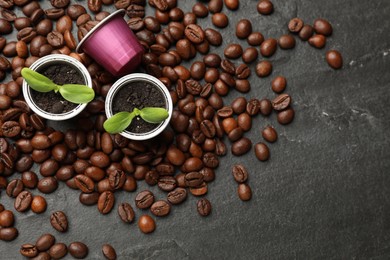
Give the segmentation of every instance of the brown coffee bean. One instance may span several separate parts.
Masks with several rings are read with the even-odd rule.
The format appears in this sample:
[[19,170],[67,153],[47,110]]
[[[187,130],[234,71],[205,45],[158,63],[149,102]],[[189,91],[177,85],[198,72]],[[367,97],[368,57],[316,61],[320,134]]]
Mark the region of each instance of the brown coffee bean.
[[273,11],[273,3],[269,0],[260,0],[257,5],[257,10],[260,14],[264,15],[268,15],[272,13]]
[[251,63],[257,59],[258,57],[258,52],[256,48],[254,47],[248,47],[248,48],[244,50],[242,56],[242,60],[246,63]]
[[24,187],[23,182],[19,179],[15,179],[8,183],[7,187],[6,192],[9,197],[13,197],[14,198],[16,197],[23,191]]
[[67,246],[63,243],[56,243],[50,248],[48,252],[51,257],[55,259],[59,259],[65,257],[68,251]]
[[300,18],[294,18],[292,19],[291,19],[288,25],[288,28],[290,32],[295,33],[299,33],[302,28],[304,23],[303,22]]
[[272,101],[272,105],[274,109],[275,110],[279,111],[283,110],[289,106],[291,102],[291,97],[287,94],[281,94]]
[[334,69],[338,69],[342,68],[343,64],[343,59],[341,53],[336,50],[331,50],[326,53],[326,60],[329,66],[333,68]]
[[109,172],[109,176],[108,176],[110,187],[115,190],[118,189],[122,188],[126,180],[126,176],[123,170],[113,170]]
[[23,191],[19,193],[15,200],[14,204],[14,208],[19,212],[23,212],[29,209],[33,198],[32,199],[32,194],[28,191]]
[[13,22],[17,17],[15,13],[11,10],[6,9],[2,9],[0,13],[1,13],[2,18],[3,18],[9,22]]
[[7,19],[0,18],[0,34],[4,35],[9,34],[12,32],[13,28],[10,22],[11,21],[5,20]]
[[[40,179],[38,183],[38,190],[43,193],[48,194],[53,192],[58,188],[58,184],[57,180],[53,177],[46,177],[41,179]],[[50,154],[49,155],[50,157]]]
[[252,145],[252,144],[251,140],[245,137],[242,137],[242,138],[232,144],[231,149],[232,154],[236,156],[240,156],[245,154],[251,149]]
[[287,83],[286,78],[282,76],[278,76],[272,80],[271,84],[272,90],[276,93],[280,93],[284,91],[286,87]]
[[87,5],[88,5],[88,9],[92,12],[96,13],[100,11],[102,6],[102,1],[100,0],[88,0]]
[[54,246],[55,241],[55,237],[53,235],[49,234],[45,234],[38,238],[38,239],[35,244],[37,249],[40,251],[47,251],[53,244]]
[[313,28],[317,34],[320,34],[325,36],[329,36],[332,34],[333,30],[332,26],[331,25],[327,20],[323,19],[316,19],[313,24]]
[[250,76],[251,72],[250,68],[245,64],[242,64],[240,65],[236,68],[235,75],[238,79],[246,79]]
[[224,0],[225,5],[228,9],[233,10],[237,10],[239,6],[239,0]]
[[276,51],[277,47],[277,43],[276,39],[270,38],[264,41],[263,41],[260,47],[260,53],[265,57],[269,57],[273,55]]
[[264,39],[264,36],[259,32],[254,32],[250,34],[247,39],[248,44],[252,46],[259,46],[263,43]]
[[159,178],[158,186],[161,190],[166,191],[171,191],[175,189],[177,185],[176,179],[174,177],[170,176],[163,176]]
[[272,63],[269,61],[267,60],[263,60],[265,61],[260,61],[256,66],[256,73],[258,77],[265,77],[269,76],[272,72]]
[[263,161],[267,161],[269,159],[270,153],[268,146],[266,144],[259,142],[261,143],[257,143],[254,147],[255,154],[258,160]]
[[208,10],[212,13],[217,13],[221,12],[221,11],[223,7],[223,1],[221,0],[211,0],[210,2],[209,0],[208,6]]
[[207,54],[209,55],[204,56],[203,61],[207,67],[219,68],[217,67],[219,67],[221,63],[221,59],[219,55],[214,53]]
[[92,193],[94,190],[94,183],[92,179],[85,175],[80,174],[80,175],[75,176],[75,183],[76,185],[82,192],[87,193]]
[[291,49],[295,47],[295,38],[291,35],[283,35],[279,38],[278,43],[280,47],[280,48],[285,49]]
[[171,205],[167,202],[163,200],[159,200],[159,201],[154,202],[151,207],[150,210],[153,215],[160,217],[166,216],[170,213],[171,207]]
[[314,47],[320,49],[324,47],[325,47],[326,43],[326,37],[324,35],[318,34],[313,36],[308,39],[309,44]]
[[102,252],[106,259],[111,260],[115,260],[117,259],[117,255],[114,248],[110,245],[108,244],[104,244],[102,248]]
[[5,211],[0,212],[0,226],[3,228],[5,228],[13,226],[14,222],[14,215],[12,211],[8,210],[3,210]]
[[[141,18],[145,16],[145,8],[142,6],[134,4],[130,4],[128,8],[126,10],[127,15],[131,18],[137,17],[141,17]],[[90,0],[92,1],[94,0]]]
[[182,203],[187,197],[187,190],[183,188],[176,188],[176,189],[168,193],[167,198],[167,199],[171,204],[176,205]]
[[37,249],[35,245],[29,244],[23,244],[20,249],[20,253],[25,257],[32,258],[38,255],[39,251]]
[[216,27],[223,28],[228,27],[226,26],[230,23],[229,22],[227,15],[224,13],[216,13],[212,15],[212,22]]
[[239,128],[246,132],[250,130],[252,126],[252,119],[250,115],[246,113],[242,113],[237,117],[237,121]]
[[299,33],[299,36],[301,40],[306,41],[310,38],[311,38],[314,32],[314,30],[312,26],[308,25],[304,25]]
[[131,223],[133,222],[135,218],[135,214],[133,209],[129,203],[123,203],[119,205],[118,210],[118,214],[121,220],[126,223]]
[[267,126],[267,127],[263,129],[262,134],[263,138],[267,141],[271,143],[275,142],[277,139],[277,133],[275,129],[271,126]]
[[248,172],[245,166],[241,164],[237,164],[232,167],[232,173],[234,178],[237,183],[243,183],[247,181],[248,177]]
[[238,185],[238,189],[237,191],[239,198],[243,201],[248,201],[250,200],[252,196],[252,192],[250,187],[249,185],[245,183],[242,183]]
[[190,73],[191,71],[191,77],[195,79],[195,80],[199,80],[203,79],[204,76],[206,71],[206,66],[204,62],[196,61],[198,62],[194,62],[191,66]]
[[11,241],[17,238],[18,234],[19,234],[17,229],[13,227],[8,227],[10,228],[4,228],[0,229],[0,240],[5,241]]
[[45,14],[44,10],[40,8],[36,9],[31,15],[30,18],[33,25],[36,25],[44,18]]
[[207,216],[211,213],[211,209],[212,209],[210,201],[205,198],[201,198],[203,199],[198,200],[197,205],[197,209],[198,213],[202,216]]
[[64,44],[64,40],[63,36],[60,32],[54,31],[52,32],[50,32],[47,36],[48,43],[53,47],[55,48],[59,48],[63,46]]
[[205,31],[205,35],[207,42],[209,42],[210,45],[216,46],[220,46],[222,44],[223,38],[222,40],[222,35],[217,31],[213,29],[209,28],[208,27]]
[[47,207],[47,203],[44,197],[37,195],[38,196],[34,196],[34,197],[31,204],[31,210],[35,213],[39,214],[45,212]]
[[55,211],[57,212],[52,213],[50,217],[50,222],[53,228],[60,232],[66,232],[68,229],[68,221],[67,217],[64,212],[60,211]]
[[232,59],[236,59],[242,56],[243,50],[241,46],[242,45],[236,44],[230,44],[225,48],[224,53],[224,54],[227,58]]
[[99,212],[103,214],[107,214],[111,211],[113,207],[115,202],[115,198],[114,194],[110,191],[104,191],[104,192],[100,194],[98,202],[98,208]]
[[[155,221],[148,215],[141,215],[138,222],[138,226],[141,231],[146,234],[152,233],[155,229],[156,228]],[[157,1],[159,0],[155,0],[153,1]]]
[[242,19],[237,23],[236,28],[236,36],[241,39],[246,39],[252,32],[252,26],[251,22],[247,19]]
[[68,246],[68,250],[71,255],[75,258],[78,259],[85,259],[88,254],[89,250],[87,246],[84,243],[80,242],[73,242]]

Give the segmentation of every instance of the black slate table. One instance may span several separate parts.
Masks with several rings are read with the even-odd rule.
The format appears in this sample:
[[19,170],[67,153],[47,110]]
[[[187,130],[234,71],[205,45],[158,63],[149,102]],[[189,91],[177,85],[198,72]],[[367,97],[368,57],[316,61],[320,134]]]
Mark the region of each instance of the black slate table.
[[[120,259],[368,259],[390,259],[390,184],[390,118],[388,101],[390,97],[390,0],[365,1],[345,0],[312,1],[302,0],[286,0],[274,1],[275,11],[271,16],[260,16],[255,9],[257,1],[241,0],[239,11],[234,12],[224,9],[230,20],[229,27],[221,31],[224,37],[224,44],[239,42],[234,34],[235,23],[244,16],[252,21],[254,30],[262,32],[266,37],[278,37],[287,32],[287,24],[290,19],[297,16],[309,23],[320,17],[327,18],[335,29],[324,50],[317,50],[298,40],[296,48],[290,51],[279,50],[271,59],[275,67],[271,77],[260,79],[253,74],[250,79],[253,89],[245,97],[275,97],[270,88],[270,80],[277,75],[284,75],[288,82],[287,93],[291,94],[296,115],[294,122],[287,126],[278,125],[275,114],[269,118],[257,117],[248,136],[255,142],[261,141],[260,129],[269,124],[274,125],[279,134],[279,140],[270,146],[272,159],[265,163],[257,161],[253,152],[241,157],[226,156],[222,159],[216,174],[216,179],[209,187],[207,198],[213,203],[213,213],[205,219],[197,214],[195,205],[196,199],[191,196],[182,206],[174,207],[169,217],[157,219],[157,229],[153,234],[145,235],[140,232],[136,224],[124,225],[117,216],[115,207],[111,214],[104,216],[98,213],[96,207],[84,207],[78,201],[78,192],[71,190],[62,184],[56,192],[45,196],[49,206],[45,214],[37,215],[30,211],[22,214],[16,213],[16,226],[20,232],[19,237],[11,243],[0,242],[0,259],[20,259],[19,249],[21,244],[35,241],[42,233],[53,233],[60,242],[84,241],[90,248],[89,259],[102,259],[101,245],[110,242],[116,249]],[[244,163],[250,170],[249,184],[254,192],[251,202],[241,202],[236,194],[236,185],[231,175],[231,166],[235,163]],[[56,210],[65,210],[70,222],[70,230],[64,234],[59,234],[49,224],[50,213]],[[335,72],[325,62],[325,52],[329,49],[339,49],[344,57],[344,68]],[[133,202],[136,193],[122,192],[116,195],[117,202]],[[2,192],[0,201],[8,208],[13,208],[13,201]],[[179,0],[179,6],[188,12],[194,1]],[[224,100],[228,104],[240,94],[233,91]],[[198,22],[204,26],[211,26],[210,16]],[[165,195],[155,187],[151,190],[161,199]],[[223,47],[211,49],[222,55]],[[138,191],[147,186],[140,181]],[[51,124],[64,130],[64,124]],[[39,1],[45,8],[49,1]],[[149,8],[146,15],[152,15],[153,11]],[[70,1],[80,3],[86,5],[86,1]],[[137,210],[137,216],[142,214]]]

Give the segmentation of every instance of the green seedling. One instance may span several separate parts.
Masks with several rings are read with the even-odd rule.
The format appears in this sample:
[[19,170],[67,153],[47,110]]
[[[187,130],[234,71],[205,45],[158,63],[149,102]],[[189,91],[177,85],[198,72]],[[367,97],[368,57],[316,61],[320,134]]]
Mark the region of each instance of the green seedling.
[[109,133],[114,134],[119,133],[125,130],[131,123],[134,117],[139,116],[145,121],[154,124],[158,124],[167,119],[169,115],[167,110],[163,108],[153,107],[146,107],[142,109],[134,108],[132,112],[119,112],[114,115],[105,121],[103,125],[104,129]]
[[70,102],[78,104],[87,103],[94,99],[95,94],[93,89],[85,85],[74,84],[70,84],[58,85],[51,80],[45,76],[39,73],[28,68],[23,68],[21,72],[22,76],[26,81],[30,87],[36,91],[45,93],[46,92],[54,91],[55,93],[59,92],[64,99]]

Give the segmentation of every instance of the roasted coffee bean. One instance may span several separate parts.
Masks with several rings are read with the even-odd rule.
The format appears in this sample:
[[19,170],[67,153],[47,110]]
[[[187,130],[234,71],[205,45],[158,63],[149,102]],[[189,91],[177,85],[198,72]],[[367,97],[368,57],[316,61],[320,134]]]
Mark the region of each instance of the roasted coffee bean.
[[231,103],[231,107],[233,111],[235,114],[239,114],[243,113],[246,109],[247,101],[245,98],[246,97],[238,97]]
[[15,13],[11,10],[6,9],[2,9],[0,13],[1,13],[2,18],[3,18],[9,22],[13,22],[17,17]]
[[75,183],[76,185],[82,192],[87,193],[92,193],[94,190],[94,185],[95,187],[93,180],[87,176],[82,174],[78,174],[80,175],[75,176]]
[[232,59],[236,59],[242,56],[243,51],[242,47],[238,44],[230,44],[225,48],[224,53],[224,54],[227,58]]
[[177,185],[176,179],[174,177],[170,176],[163,176],[159,178],[158,185],[159,188],[164,191],[171,191],[175,189]]
[[[171,9],[169,12],[169,18],[173,21],[182,21],[184,17],[184,15],[183,11],[179,8],[176,7],[176,8]],[[188,23],[184,25],[192,24],[193,23]]]
[[47,203],[44,197],[37,195],[38,196],[34,196],[34,197],[31,204],[31,210],[35,213],[39,214],[45,212],[47,207]]
[[51,257],[55,259],[59,259],[65,257],[68,252],[67,246],[63,243],[56,243],[50,248],[48,252]]
[[36,248],[40,251],[47,251],[53,244],[54,246],[55,241],[55,237],[53,235],[49,234],[45,234],[38,238],[38,239],[35,244]]
[[40,179],[37,186],[39,191],[43,193],[48,194],[53,192],[58,188],[58,184],[57,180],[53,177],[46,177],[41,179]]
[[237,183],[243,183],[247,181],[248,177],[248,172],[246,168],[246,167],[241,164],[235,164],[232,169],[232,173],[234,178]]
[[276,39],[270,38],[266,40],[262,42],[262,43],[260,46],[260,53],[265,57],[269,57],[273,55],[276,51],[277,47],[277,43]]
[[209,42],[210,45],[216,46],[220,46],[222,44],[223,38],[222,40],[222,35],[217,31],[213,29],[209,28],[208,28],[203,32],[205,32],[205,36],[208,43]]
[[172,191],[168,193],[167,198],[167,199],[171,204],[176,205],[182,203],[187,197],[187,190],[179,187]]
[[313,28],[317,34],[320,34],[325,36],[329,36],[332,34],[333,30],[332,26],[331,25],[327,20],[323,19],[316,19],[313,24]]
[[247,102],[246,111],[250,116],[254,116],[258,114],[259,110],[259,100],[254,98],[255,99],[252,99]]
[[54,176],[58,169],[59,169],[59,165],[58,162],[53,159],[48,159],[41,164],[40,169],[40,174],[45,177],[52,176]]
[[264,36],[259,32],[254,32],[250,34],[247,39],[248,44],[252,46],[260,46],[264,40]]
[[38,255],[39,252],[38,251],[35,245],[29,244],[23,244],[20,249],[20,253],[25,257],[32,258]]
[[269,149],[267,145],[263,143],[257,143],[254,147],[255,154],[258,160],[263,161],[267,161],[269,158],[270,154]]
[[287,83],[286,78],[282,76],[278,76],[272,80],[271,84],[272,90],[276,93],[280,93],[284,91],[286,87]]
[[288,108],[288,109],[282,111],[278,113],[277,118],[278,122],[281,124],[285,125],[291,123],[293,121],[295,113],[293,109],[292,108]]
[[52,32],[50,32],[47,36],[48,43],[53,47],[55,48],[59,48],[63,46],[64,44],[64,40],[63,36],[60,32],[54,31]]
[[109,183],[111,188],[115,190],[118,189],[122,188],[126,180],[126,176],[123,170],[113,170],[109,172],[108,177]]
[[56,20],[65,15],[65,10],[61,8],[49,8],[51,9],[47,9],[44,11],[47,18],[51,20]]
[[205,136],[209,138],[213,138],[215,136],[216,132],[215,127],[211,121],[209,120],[203,120],[200,124],[200,129]]
[[11,138],[15,137],[19,135],[21,131],[21,128],[18,122],[12,121],[8,121],[2,124],[1,129],[2,131],[4,136],[7,137]]
[[24,188],[23,182],[19,179],[15,179],[8,183],[6,190],[7,195],[10,197],[16,198],[23,190]]
[[291,97],[287,94],[281,94],[272,101],[272,105],[274,110],[279,111],[283,110],[289,106],[291,102]]
[[251,140],[245,137],[242,137],[242,138],[232,144],[231,148],[232,154],[236,156],[240,156],[245,154],[251,149],[252,145],[252,144]]
[[171,207],[169,203],[163,200],[160,200],[153,203],[150,209],[152,214],[153,214],[156,216],[161,217],[166,216],[170,213]]
[[314,32],[314,30],[312,26],[308,25],[304,25],[299,33],[299,36],[301,40],[306,41],[310,38],[311,38]]
[[272,127],[271,126],[267,126],[264,130],[263,128],[262,134],[263,138],[267,141],[271,143],[275,142],[277,139],[277,134],[276,130]]
[[0,19],[0,34],[4,35],[9,34],[11,33],[13,28],[11,23],[9,23],[11,22],[5,19],[1,18]]
[[238,185],[238,189],[237,192],[239,197],[242,201],[246,201],[250,200],[252,196],[252,192],[250,187],[249,185],[245,183],[242,183]]
[[299,18],[294,18],[292,19],[291,19],[288,25],[288,28],[290,32],[295,33],[299,33],[302,28],[304,24],[302,20]]
[[10,228],[1,228],[0,231],[0,240],[5,241],[12,241],[16,239],[18,235],[19,234],[17,229],[13,227],[8,227]]
[[270,100],[266,99],[263,99],[259,101],[259,111],[263,116],[267,116],[271,114],[272,110],[272,104]]
[[206,17],[208,14],[208,10],[206,6],[202,3],[197,2],[199,3],[194,4],[192,8],[192,13],[194,13],[197,17],[202,18]]
[[0,0],[0,5],[3,9],[4,8],[8,9],[13,7],[15,3],[14,2],[13,0],[2,0],[1,2]]
[[87,246],[84,243],[80,242],[73,242],[68,246],[68,250],[71,255],[75,258],[78,259],[85,259],[88,254],[89,250]]
[[230,107],[226,106],[222,108],[217,111],[217,115],[222,118],[232,117],[231,116],[233,115],[233,111],[232,107]]
[[212,13],[217,13],[221,12],[221,11],[223,7],[223,1],[221,0],[210,0],[208,4],[208,10]]
[[96,13],[100,11],[102,6],[102,1],[100,0],[88,0],[87,5],[88,5],[88,9],[93,12]]
[[[6,57],[12,57],[16,56],[16,42],[14,41],[10,41],[4,46],[3,51],[3,55]],[[26,30],[24,29],[23,29],[23,30],[18,33],[18,35],[22,33],[19,33]],[[31,41],[31,40],[34,37],[31,37],[31,39],[29,38],[29,41]],[[23,38],[21,36],[20,39],[18,37],[18,41],[19,40]],[[27,42],[27,39],[26,40]]]
[[153,193],[147,190],[146,190],[137,194],[136,198],[135,199],[136,206],[141,209],[145,209],[150,207],[153,203],[154,201],[154,197]]
[[185,185],[188,187],[196,187],[200,186],[203,182],[203,175],[201,173],[197,172],[190,172],[185,175]]
[[144,24],[147,30],[154,32],[152,33],[156,33],[160,32],[161,28],[160,24],[157,19],[151,16],[149,16],[144,19]]
[[326,37],[324,35],[318,34],[313,36],[308,39],[309,44],[314,47],[319,49],[323,48],[326,44]]
[[245,64],[243,64],[239,65],[236,69],[235,74],[238,79],[246,79],[250,76],[251,72],[250,68]]
[[252,126],[252,119],[248,113],[242,113],[237,117],[237,121],[239,128],[241,128],[245,132],[250,130]]
[[19,31],[27,27],[31,27],[32,25],[32,24],[30,19],[26,17],[19,17],[15,19],[14,24],[15,29],[17,29]]
[[228,25],[229,21],[227,15],[223,13],[216,13],[212,15],[212,22],[215,26],[220,28],[224,28]]
[[256,48],[254,47],[248,47],[248,48],[244,50],[242,56],[242,60],[246,63],[250,63],[254,61],[258,58],[258,52]]
[[55,211],[57,212],[52,213],[50,217],[50,222],[53,228],[60,232],[66,232],[68,229],[68,221],[67,217],[64,212],[60,211]]
[[265,77],[269,76],[272,72],[272,63],[270,61],[266,60],[259,62],[256,66],[256,73],[258,77]]
[[89,206],[97,204],[99,197],[99,193],[97,192],[93,192],[91,193],[80,193],[79,200],[83,205]]
[[[134,4],[130,4],[128,8],[126,10],[127,15],[131,18],[137,17],[141,17],[141,18],[145,16],[145,8],[142,6]],[[90,0],[92,1],[94,0]]]
[[224,0],[225,5],[228,9],[233,10],[237,10],[239,6],[239,0]]
[[67,14],[71,19],[75,21],[81,15],[86,13],[86,10],[84,6],[77,4],[71,4],[67,9]]
[[[184,26],[186,26],[190,24],[196,24],[197,22],[197,16],[193,13],[189,12],[189,13],[184,14],[183,18],[182,18]],[[169,18],[172,20],[173,17],[171,17]],[[170,17],[171,16],[171,11],[170,13]],[[181,20],[176,19],[179,21]],[[179,9],[177,8],[176,8],[174,9]]]
[[210,201],[205,198],[201,198],[203,199],[198,200],[197,205],[197,209],[198,213],[202,216],[207,216],[211,213],[211,209],[212,209]]
[[117,259],[117,255],[115,250],[112,246],[108,244],[104,244],[102,247],[102,252],[105,258],[109,260],[115,260]]
[[272,13],[273,11],[273,3],[269,0],[260,0],[257,5],[257,10],[260,14],[264,15],[268,15]]
[[70,0],[50,0],[51,5],[56,8],[63,8],[69,5]]
[[135,218],[135,214],[133,209],[129,203],[123,203],[119,205],[118,210],[118,214],[121,220],[126,223],[131,223],[133,222]]
[[169,7],[167,2],[169,1],[165,0],[150,0],[149,3],[151,6],[155,7],[159,10],[163,12],[167,10],[168,10]]
[[218,68],[219,67],[221,63],[221,59],[220,56],[214,53],[207,54],[209,55],[204,56],[203,61],[207,67],[209,67]]
[[195,24],[191,24],[187,26],[186,25],[185,32],[184,30],[185,35],[192,43],[197,44],[201,43],[203,42],[205,38],[205,34],[201,27]]
[[32,194],[28,191],[23,191],[19,193],[15,200],[14,204],[14,208],[19,212],[23,212],[29,209],[33,198],[32,199]]
[[[155,230],[156,227],[155,222],[149,215],[141,215],[138,222],[138,226],[141,231],[146,234],[151,233]],[[156,1],[158,0],[154,0]]]
[[247,19],[242,19],[237,23],[236,28],[236,36],[241,39],[246,39],[252,32],[252,26],[251,22]]
[[104,168],[108,166],[110,162],[108,155],[105,154],[105,153],[98,151],[96,152],[95,152],[91,155],[90,160],[92,164],[93,165],[102,168]]
[[33,25],[37,25],[44,17],[45,13],[43,9],[39,8],[37,9],[31,14],[30,18]]
[[326,60],[329,66],[333,68],[334,69],[340,69],[343,65],[343,59],[341,53],[336,50],[331,50],[326,53]]
[[295,38],[291,35],[283,35],[279,38],[278,43],[280,47],[280,48],[285,49],[291,49],[295,47]]
[[12,211],[8,210],[3,210],[5,211],[0,212],[0,225],[3,229],[4,228],[13,226],[14,222],[14,215]]
[[217,168],[219,164],[219,160],[215,153],[208,152],[204,154],[203,157],[202,161],[203,161],[205,167],[212,168],[212,169]]
[[110,191],[104,191],[104,192],[100,194],[98,202],[98,208],[99,212],[103,214],[107,214],[111,211],[113,207],[115,202],[115,198],[114,194]]
[[33,172],[29,171],[22,173],[22,181],[25,187],[32,189],[33,189],[37,186],[38,182],[38,179],[37,175]]
[[202,62],[196,61],[198,62],[194,62],[191,66],[190,73],[191,71],[191,77],[196,80],[199,80],[203,79],[204,76],[206,71],[206,67],[204,62]]

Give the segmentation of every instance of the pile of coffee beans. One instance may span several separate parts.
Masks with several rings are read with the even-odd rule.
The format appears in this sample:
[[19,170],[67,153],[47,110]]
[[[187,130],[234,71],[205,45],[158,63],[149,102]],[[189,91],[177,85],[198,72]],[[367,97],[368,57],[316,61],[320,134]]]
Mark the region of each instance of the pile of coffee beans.
[[78,241],[70,243],[68,246],[65,243],[57,242],[55,237],[51,234],[44,234],[38,238],[35,244],[27,243],[22,245],[20,249],[20,254],[25,257],[32,259],[60,259],[64,257],[69,253],[73,257],[77,259],[83,259],[87,257],[89,250],[87,246],[83,243]]
[[[275,142],[278,136],[274,126],[268,126],[262,130],[263,141],[258,141],[255,145],[244,135],[252,129],[252,118],[259,116],[267,117],[276,112],[277,122],[282,125],[292,123],[295,114],[291,96],[285,92],[288,80],[279,74],[272,79],[271,88],[278,95],[274,99],[244,96],[251,91],[250,76],[267,77],[272,74],[273,64],[269,59],[280,49],[293,49],[297,43],[293,35],[297,34],[302,41],[308,41],[311,46],[322,49],[333,30],[329,22],[318,18],[311,27],[298,18],[292,19],[288,24],[289,34],[266,39],[261,32],[255,31],[250,20],[242,19],[235,26],[237,39],[246,39],[248,47],[232,42],[223,47],[223,56],[210,52],[211,46],[220,47],[225,43],[220,32],[212,28],[202,28],[196,20],[210,18],[214,27],[223,28],[229,24],[229,18],[223,11],[224,6],[230,10],[238,10],[240,0],[211,0],[207,3],[196,2],[188,13],[177,6],[177,0],[88,0],[86,7],[80,2],[71,5],[69,0],[50,0],[51,8],[43,10],[39,1],[23,0],[0,1],[0,35],[7,35],[17,29],[17,39],[13,40],[0,36],[0,81],[10,74],[13,80],[0,84],[0,189],[5,189],[8,196],[15,198],[14,208],[21,213],[30,210],[38,214],[44,212],[47,206],[45,198],[31,193],[36,187],[43,195],[57,191],[58,182],[65,182],[68,187],[80,191],[79,202],[86,206],[96,206],[100,214],[109,214],[115,206],[115,193],[120,191],[133,192],[137,191],[137,181],[144,180],[149,186],[155,186],[167,193],[166,198],[157,198],[150,190],[138,191],[134,204],[137,209],[148,210],[156,217],[168,216],[172,207],[186,200],[189,194],[200,198],[195,205],[200,216],[209,216],[212,210],[211,202],[203,197],[207,194],[210,182],[214,181],[216,169],[219,165],[219,157],[226,155],[229,149],[226,142],[230,142],[230,152],[236,156],[242,156],[252,150],[259,161],[267,161],[270,157],[270,150],[267,144]],[[116,79],[85,54],[76,53],[77,40],[81,40],[95,26],[110,14],[102,9],[111,4],[118,9],[126,9],[128,27],[132,29],[145,50],[139,70],[159,78],[169,90],[175,107],[169,127],[159,136],[151,140],[141,142],[127,139],[118,134],[112,135],[104,131],[103,124],[106,119],[104,111],[104,100],[111,86]],[[22,67],[28,67],[39,58],[54,53],[61,53],[77,59],[85,65],[93,80],[93,88],[97,96],[74,121],[74,128],[63,132],[52,128],[41,118],[30,110],[21,93],[23,79],[20,74]],[[23,245],[20,253],[29,257],[48,255],[54,258],[61,258],[69,251],[72,256],[85,257],[89,250],[84,244],[77,242],[67,246],[61,243],[54,244],[55,239],[48,236],[47,246],[39,247],[40,243]],[[233,166],[233,176],[238,185],[238,196],[242,201],[251,200],[252,192],[247,180],[249,172],[242,164]],[[18,233],[12,226],[13,212],[0,210],[0,240],[14,240]],[[124,223],[133,223],[137,217],[131,203],[123,202],[118,206],[117,214]],[[57,231],[64,232],[68,229],[68,219],[64,212],[58,211],[51,215],[50,222]],[[138,218],[139,229],[144,233],[151,233],[156,229],[156,222],[150,215],[144,214]],[[331,50],[326,53],[327,63],[334,69],[342,68],[342,57],[338,51]],[[271,15],[276,7],[270,0],[261,0],[256,4],[259,15]],[[102,250],[107,259],[116,259],[115,250],[109,245],[104,245]],[[226,105],[223,98],[232,90],[243,94]],[[144,16],[147,3],[154,11],[154,16]],[[32,170],[33,164],[40,164],[38,174]],[[14,10],[19,7],[24,15],[18,16]],[[254,74],[248,65],[256,63]],[[191,61],[191,66],[185,67],[183,61]],[[193,60],[197,53],[202,57],[198,60]],[[18,177],[13,177],[16,172],[21,173]],[[76,29],[77,38],[73,33]]]

